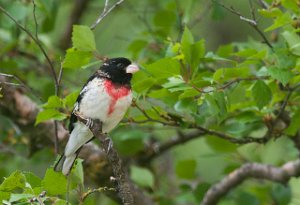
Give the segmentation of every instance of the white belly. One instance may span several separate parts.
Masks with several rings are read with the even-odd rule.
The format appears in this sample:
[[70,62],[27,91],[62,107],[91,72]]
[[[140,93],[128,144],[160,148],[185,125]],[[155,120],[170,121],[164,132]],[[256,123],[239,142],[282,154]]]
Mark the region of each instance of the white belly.
[[102,131],[106,133],[109,132],[121,121],[130,105],[132,100],[132,95],[130,91],[127,95],[118,99],[113,107],[113,112],[109,112],[110,106],[113,99],[104,91],[104,87],[102,85],[103,81],[98,79],[94,79],[94,80],[90,82],[87,86],[88,91],[84,95],[80,103],[79,111],[83,116],[87,118],[98,119],[103,123]]

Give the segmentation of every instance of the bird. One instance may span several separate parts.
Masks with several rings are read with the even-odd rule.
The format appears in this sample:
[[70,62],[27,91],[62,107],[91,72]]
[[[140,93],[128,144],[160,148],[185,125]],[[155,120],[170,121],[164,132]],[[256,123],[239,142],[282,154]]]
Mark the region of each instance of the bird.
[[123,57],[119,57],[117,58],[112,58],[105,61],[100,68],[91,76],[83,87],[74,105],[74,107],[70,117],[70,121],[69,128],[70,136],[66,145],[64,152],[54,166],[54,170],[62,173],[67,176],[70,172],[82,146],[92,140],[94,137],[87,124],[78,121],[76,114],[78,114],[85,119],[98,120],[102,123],[102,133],[109,133],[114,128],[115,128],[122,119],[130,106],[132,102],[132,96],[131,83],[132,75],[139,70],[138,65]]

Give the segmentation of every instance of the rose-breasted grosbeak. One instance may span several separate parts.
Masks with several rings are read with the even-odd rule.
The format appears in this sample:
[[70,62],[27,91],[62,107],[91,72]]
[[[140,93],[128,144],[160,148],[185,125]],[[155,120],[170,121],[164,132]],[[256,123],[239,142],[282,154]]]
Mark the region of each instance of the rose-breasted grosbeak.
[[63,175],[68,175],[77,157],[82,146],[93,139],[93,134],[87,126],[81,122],[77,121],[77,116],[73,113],[77,112],[83,117],[89,119],[99,119],[102,123],[102,132],[107,133],[113,129],[121,120],[132,102],[132,97],[130,81],[133,73],[137,72],[139,69],[137,65],[131,63],[131,61],[125,58],[114,58],[104,62],[102,66],[90,77],[82,89],[75,104],[70,120],[69,130],[70,132],[70,137],[66,146],[64,153],[56,164],[54,168],[57,171],[62,171]]

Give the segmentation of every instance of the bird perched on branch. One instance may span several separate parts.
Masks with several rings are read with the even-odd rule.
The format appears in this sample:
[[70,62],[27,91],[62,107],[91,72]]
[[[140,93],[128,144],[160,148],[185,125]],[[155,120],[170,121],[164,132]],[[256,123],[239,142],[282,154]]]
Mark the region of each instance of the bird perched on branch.
[[103,64],[88,80],[82,89],[75,104],[70,120],[69,130],[70,132],[70,137],[66,146],[64,153],[56,164],[54,168],[55,171],[61,171],[65,175],[69,174],[82,146],[93,139],[93,135],[88,126],[78,121],[75,113],[77,113],[81,116],[87,119],[100,120],[102,123],[102,133],[109,133],[121,120],[131,104],[132,100],[131,86],[130,83],[133,73],[137,72],[139,69],[137,65],[131,63],[131,61],[125,58],[114,58],[106,61]]

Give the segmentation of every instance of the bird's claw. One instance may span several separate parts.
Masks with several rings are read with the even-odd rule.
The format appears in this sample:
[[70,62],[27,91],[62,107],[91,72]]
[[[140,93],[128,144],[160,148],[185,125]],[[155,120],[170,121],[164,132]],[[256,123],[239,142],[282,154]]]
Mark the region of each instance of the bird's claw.
[[108,137],[104,140],[109,142],[108,143],[107,153],[109,153],[109,152],[113,146],[113,141]]
[[90,128],[94,127],[93,126],[93,120],[91,118],[87,118],[86,120],[86,124],[85,125]]

